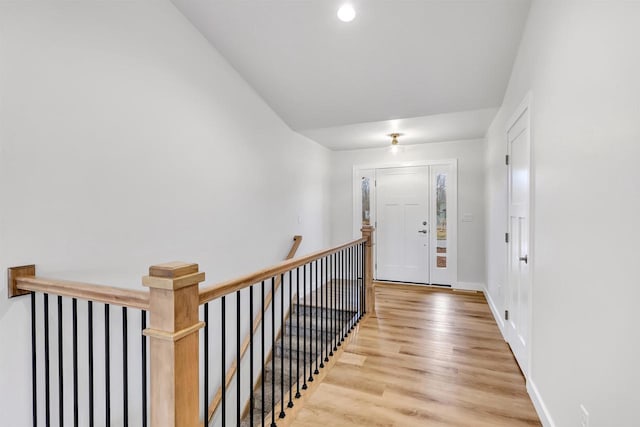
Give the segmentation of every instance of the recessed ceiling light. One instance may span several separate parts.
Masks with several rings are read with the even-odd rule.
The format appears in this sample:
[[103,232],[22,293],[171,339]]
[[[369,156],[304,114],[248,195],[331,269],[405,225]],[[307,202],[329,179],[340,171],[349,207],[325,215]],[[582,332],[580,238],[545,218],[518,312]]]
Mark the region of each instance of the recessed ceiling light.
[[356,14],[355,10],[352,5],[348,4],[344,4],[344,5],[340,7],[337,13],[338,18],[342,21],[345,22],[350,22],[355,18]]

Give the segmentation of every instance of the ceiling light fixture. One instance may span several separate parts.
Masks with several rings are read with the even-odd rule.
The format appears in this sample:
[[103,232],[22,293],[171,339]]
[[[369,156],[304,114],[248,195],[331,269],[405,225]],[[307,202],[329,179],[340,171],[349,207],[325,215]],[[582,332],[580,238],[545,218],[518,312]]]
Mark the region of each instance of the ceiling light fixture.
[[355,10],[352,5],[348,4],[343,4],[338,10],[337,15],[340,20],[344,22],[351,22],[355,18],[356,14]]
[[392,154],[396,154],[397,153],[399,149],[398,144],[399,144],[398,137],[404,135],[401,133],[392,133],[387,135],[392,138],[391,143],[391,148],[390,150]]

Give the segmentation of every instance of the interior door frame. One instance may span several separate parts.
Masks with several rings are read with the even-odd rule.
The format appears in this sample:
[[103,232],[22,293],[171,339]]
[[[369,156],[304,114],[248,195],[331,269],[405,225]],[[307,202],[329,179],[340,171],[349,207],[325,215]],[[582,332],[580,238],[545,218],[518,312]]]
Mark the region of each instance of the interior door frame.
[[[528,253],[528,281],[530,285],[528,305],[528,329],[527,333],[528,337],[526,369],[522,371],[527,380],[531,375],[533,347],[533,304],[534,288],[533,283],[535,260],[534,229],[535,223],[533,214],[534,210],[534,193],[535,181],[533,147],[533,142],[531,126],[533,96],[532,92],[528,92],[505,124],[504,133],[507,155],[511,157],[511,147],[509,141],[508,133],[524,113],[528,111],[528,117],[527,130],[529,141],[529,176],[528,233],[529,244]],[[509,279],[510,275],[509,270],[509,247],[507,246],[505,250],[505,281],[507,289],[503,296],[504,299],[503,304],[506,310],[511,310],[509,305],[511,298],[512,287]],[[507,169],[506,176],[506,213],[505,224],[508,232],[509,228],[511,197],[510,169]],[[512,338],[510,331],[505,321],[505,337],[509,343]]]
[[[451,167],[452,173],[450,184],[451,197],[447,199],[456,221],[452,221],[453,226],[450,230],[455,246],[448,257],[448,262],[452,271],[453,279],[451,287],[456,289],[458,281],[458,208],[458,159],[454,158],[452,159],[423,160],[396,162],[386,162],[367,164],[354,165],[352,175],[352,234],[353,238],[357,238],[361,237],[362,218],[361,211],[361,189],[362,171],[391,168],[396,168],[420,166],[426,166],[447,165]],[[375,185],[372,185],[370,194],[371,212],[370,220],[372,225],[375,225],[377,218],[377,213],[375,207],[377,202]],[[374,231],[373,259],[377,259],[375,233]],[[377,280],[377,270],[374,266],[374,280]]]

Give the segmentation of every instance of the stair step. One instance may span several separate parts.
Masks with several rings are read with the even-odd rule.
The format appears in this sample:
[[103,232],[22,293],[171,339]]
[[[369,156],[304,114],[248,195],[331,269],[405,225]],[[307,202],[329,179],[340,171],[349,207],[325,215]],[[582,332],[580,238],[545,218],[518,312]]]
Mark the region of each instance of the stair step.
[[[284,345],[279,339],[276,343],[275,355],[279,356],[283,355],[288,358],[290,354],[294,362],[298,356],[296,336],[291,336],[291,345],[289,341],[289,336],[284,336]],[[317,354],[315,335],[312,343],[309,339],[304,344],[301,339],[299,353],[301,360],[304,356],[305,351],[307,355],[307,360],[312,355],[312,351]],[[323,333],[318,339],[319,349],[324,349],[327,342],[326,337]],[[334,336],[330,336],[328,342],[332,342],[337,338]],[[341,339],[342,335],[337,337]]]
[[[265,416],[271,411],[272,399],[272,373],[275,366],[275,404],[279,403],[282,397],[280,388],[282,377],[284,371],[285,409],[289,398],[289,392],[292,384],[294,389],[292,398],[295,405],[296,381],[305,373],[307,378],[311,375],[310,368],[312,356],[319,354],[318,350],[327,351],[329,343],[333,343],[336,338],[329,332],[329,341],[327,342],[327,334],[325,330],[327,318],[335,320],[335,327],[339,328],[343,325],[346,331],[346,324],[352,320],[358,312],[347,310],[339,310],[294,304],[281,338],[276,341],[273,354],[274,360],[266,363],[263,378],[265,391],[264,398],[266,403]],[[240,426],[249,427],[261,425],[262,415],[262,402],[261,385],[254,392],[254,418],[252,423],[248,415],[243,418]],[[280,409],[280,405],[276,406],[276,423]],[[298,339],[298,332],[300,336],[300,352],[297,351]],[[306,369],[303,368],[302,363],[306,354]],[[316,312],[318,317],[318,329],[316,332]],[[307,341],[303,342],[305,328]],[[300,365],[298,369],[298,355],[300,359]],[[316,337],[319,346],[316,350]],[[343,339],[340,334],[337,339]],[[288,379],[291,371],[291,381]],[[315,362],[312,367],[315,371]],[[302,384],[299,385],[302,393]]]
[[299,320],[297,314],[292,314],[285,324],[285,335],[292,333],[297,335],[298,329],[298,322],[300,326],[299,330],[301,335],[303,335],[306,327],[307,337],[311,336],[309,331],[313,330],[315,336],[316,326],[319,331],[325,330],[327,326],[332,327],[333,323],[338,324],[342,321],[346,323],[355,321],[356,312],[337,312],[335,313],[344,317],[337,316],[334,318],[322,318],[318,315],[317,322],[315,316],[306,316],[300,315]]
[[[292,399],[295,405],[296,382],[300,377],[300,390],[302,393],[303,374],[306,374],[307,379],[311,374],[309,370],[311,362],[308,359],[305,371],[301,365],[299,371],[295,360],[292,360],[291,367],[291,371],[289,366],[289,359],[276,356],[273,362],[275,362],[275,399],[272,403],[272,378],[273,366],[270,360],[265,366],[265,373],[263,378],[265,382],[265,392],[264,396],[266,404],[265,411],[265,415],[271,411],[271,406],[273,403],[277,404],[276,411],[276,418],[280,410],[282,394],[280,387],[282,379],[281,374],[284,362],[284,386],[285,392],[284,396],[285,404],[285,412],[287,403],[289,400],[289,392],[292,383],[293,389]],[[261,391],[261,386],[258,386],[254,392],[254,423],[260,423],[262,416],[261,410],[263,397]],[[250,426],[249,420],[247,415],[241,425]],[[291,372],[291,381],[289,381],[289,373]]]
[[317,311],[318,316],[329,317],[337,315],[341,313],[348,313],[355,314],[358,310],[355,308],[350,309],[348,308],[342,309],[338,307],[330,308],[332,307],[317,307],[313,305],[307,305],[299,303],[294,303],[291,313],[291,317],[292,317],[299,312],[302,315],[306,313],[306,315],[312,315],[314,318]]

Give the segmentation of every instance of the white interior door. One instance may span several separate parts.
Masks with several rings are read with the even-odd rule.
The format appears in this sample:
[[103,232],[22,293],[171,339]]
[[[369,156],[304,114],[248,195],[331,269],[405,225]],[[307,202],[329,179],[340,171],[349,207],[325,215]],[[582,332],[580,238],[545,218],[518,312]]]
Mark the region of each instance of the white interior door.
[[416,167],[390,168],[376,170],[377,223],[377,279],[417,283],[430,283],[429,268],[429,169],[426,165]]
[[529,263],[530,185],[530,151],[529,108],[525,106],[509,127],[507,133],[509,160],[508,174],[509,188],[509,210],[508,225],[509,229],[508,256],[508,299],[507,304],[508,314],[506,322],[507,326],[507,338],[515,356],[524,374],[528,374],[528,360],[530,341],[530,319],[531,283]]

